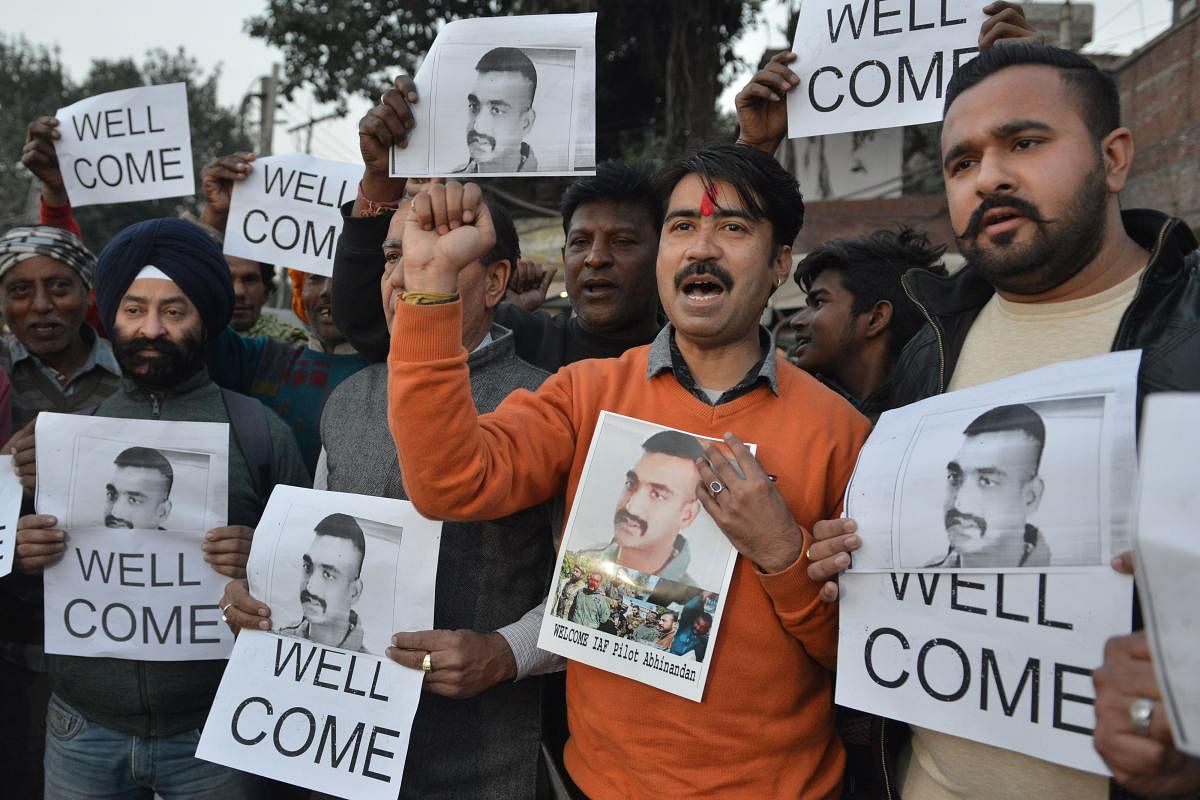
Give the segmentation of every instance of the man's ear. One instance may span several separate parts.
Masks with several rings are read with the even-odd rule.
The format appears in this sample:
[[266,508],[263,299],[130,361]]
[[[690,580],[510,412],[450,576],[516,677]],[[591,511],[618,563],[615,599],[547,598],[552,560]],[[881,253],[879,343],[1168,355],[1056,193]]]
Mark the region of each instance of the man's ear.
[[1128,178],[1134,154],[1134,146],[1132,134],[1128,128],[1121,127],[1113,130],[1101,140],[1100,147],[1106,174],[1106,182],[1109,193],[1114,194],[1119,193],[1124,187]]
[[1040,476],[1035,475],[1027,481],[1023,490],[1023,498],[1026,507],[1027,513],[1033,513],[1038,507],[1044,492],[1044,483]]
[[507,259],[501,259],[485,266],[484,299],[485,307],[490,310],[500,303],[504,298],[512,271],[512,263]]
[[163,500],[159,505],[159,521],[161,522],[166,520],[169,516],[172,508],[172,504],[169,498]]
[[522,113],[522,132],[528,132],[534,123],[536,118],[536,111],[531,108]]
[[777,288],[785,282],[790,276],[792,269],[792,250],[790,245],[782,245],[778,249],[772,261],[773,284]]
[[360,576],[353,581],[350,587],[350,592],[351,604],[357,601],[361,595],[363,588],[363,583]]
[[869,311],[864,314],[866,326],[865,331],[866,338],[873,338],[884,334],[890,326],[893,315],[893,306],[888,300],[879,300]]
[[685,504],[681,517],[680,529],[686,529],[696,518],[699,514],[701,507],[699,499],[695,499]]

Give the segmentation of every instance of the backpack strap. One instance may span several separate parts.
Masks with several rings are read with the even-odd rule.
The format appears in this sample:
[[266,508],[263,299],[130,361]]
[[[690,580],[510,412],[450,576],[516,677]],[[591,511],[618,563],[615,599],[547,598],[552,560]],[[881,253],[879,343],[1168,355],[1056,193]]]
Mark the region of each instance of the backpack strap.
[[249,465],[256,494],[264,503],[275,483],[274,466],[274,450],[265,406],[255,399],[221,387],[221,392],[228,414],[235,439]]

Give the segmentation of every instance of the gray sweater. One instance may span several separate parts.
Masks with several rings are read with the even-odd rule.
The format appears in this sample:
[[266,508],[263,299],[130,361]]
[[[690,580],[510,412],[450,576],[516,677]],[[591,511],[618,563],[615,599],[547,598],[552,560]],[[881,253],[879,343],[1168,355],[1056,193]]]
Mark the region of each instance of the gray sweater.
[[[400,798],[445,798],[465,796],[496,798],[529,798],[535,796],[541,728],[541,680],[527,679],[494,687],[473,698],[458,701],[423,692],[413,725]],[[544,504],[502,519],[477,523],[446,523],[443,527],[435,597],[434,628],[491,631],[515,621],[545,598],[554,558],[549,505]],[[329,490],[405,499],[395,447],[387,425],[387,364],[374,364],[346,380],[329,396],[322,420],[322,440],[326,453]],[[474,402],[479,413],[490,412],[513,390],[537,388],[548,375],[516,358],[511,332],[493,325],[493,342],[471,353],[468,363]]]
[[[49,682],[55,693],[91,721],[124,734],[140,736],[167,736],[202,727],[226,664],[225,660],[157,662],[47,655]],[[219,388],[201,371],[171,392],[148,393],[123,379],[119,391],[100,404],[95,415],[128,419],[155,419],[177,421],[230,422]],[[255,493],[249,467],[230,428],[228,523],[255,527],[267,500]],[[267,414],[274,455],[275,482],[301,486],[309,486],[309,477],[290,428],[268,409]]]

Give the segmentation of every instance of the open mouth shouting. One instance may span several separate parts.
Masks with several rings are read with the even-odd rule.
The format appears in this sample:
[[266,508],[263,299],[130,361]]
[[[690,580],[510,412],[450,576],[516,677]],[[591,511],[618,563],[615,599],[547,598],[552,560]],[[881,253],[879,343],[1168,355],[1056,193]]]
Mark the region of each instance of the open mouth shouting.
[[733,283],[732,275],[725,268],[715,261],[699,261],[686,265],[675,277],[675,288],[685,297],[689,304],[702,307],[718,302],[732,289]]

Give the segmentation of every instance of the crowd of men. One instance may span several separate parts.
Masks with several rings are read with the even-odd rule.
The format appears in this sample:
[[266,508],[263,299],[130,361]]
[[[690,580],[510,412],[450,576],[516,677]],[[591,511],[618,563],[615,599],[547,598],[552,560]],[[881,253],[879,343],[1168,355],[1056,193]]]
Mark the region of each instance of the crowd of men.
[[[64,554],[62,521],[36,511],[36,417],[42,411],[126,418],[229,423],[228,525],[205,534],[204,560],[230,580],[220,604],[232,629],[271,629],[271,610],[245,584],[248,548],[272,487],[283,484],[409,500],[443,525],[432,631],[395,631],[387,657],[425,672],[400,797],[727,797],[1086,798],[1200,793],[1200,762],[1174,749],[1144,635],[1114,638],[1095,674],[1096,745],[1114,780],[919,727],[881,721],[868,742],[842,734],[831,694],[837,657],[837,578],[860,543],[853,520],[839,519],[844,489],[873,419],[887,409],[1068,359],[1140,347],[1139,393],[1200,389],[1200,257],[1195,236],[1180,219],[1118,203],[1135,154],[1112,80],[1085,58],[1040,43],[1015,4],[988,5],[978,57],[957,70],[947,90],[941,141],[948,211],[966,266],[949,276],[939,261],[946,247],[909,228],[825,242],[794,264],[792,248],[804,219],[800,185],[772,156],[786,132],[786,95],[798,84],[787,53],[773,58],[737,96],[738,141],[665,157],[662,167],[607,161],[562,194],[563,258],[571,314],[555,316],[504,301],[522,253],[510,213],[478,183],[408,181],[388,175],[388,149],[406,144],[424,96],[402,75],[358,125],[364,171],[355,201],[345,204],[332,278],[291,273],[303,332],[264,313],[276,267],[221,254],[232,186],[254,173],[254,154],[229,154],[204,169],[202,214],[133,224],[94,256],[71,212],[54,151],[58,120],[32,122],[22,160],[43,183],[39,222],[0,235],[0,307],[8,332],[0,356],[0,436],[26,491],[13,574],[0,580],[0,686],[7,797],[212,798],[308,797],[308,792],[195,758],[195,746],[225,664],[43,655],[40,572]],[[607,596],[604,575],[583,564],[552,576],[555,548],[601,409],[719,439],[727,446],[648,439],[616,510],[612,544],[591,555],[684,583],[687,525],[703,507],[740,554],[725,597],[720,643],[709,648],[711,591],[674,606]],[[1045,564],[1053,545],[1033,525],[990,517],[959,484],[972,474],[971,443],[1007,436],[1037,480],[1037,413],[1011,407],[968,428],[947,500],[948,565]],[[334,513],[306,536],[302,618],[279,620],[279,631],[357,650],[364,637],[355,609],[367,547],[354,518]],[[539,651],[537,633],[546,612],[711,664],[703,704]],[[130,446],[115,461],[104,519],[114,526],[159,527],[169,510],[172,475],[156,451]],[[479,112],[507,87],[532,94],[522,68],[499,50],[479,71],[467,173],[493,155],[533,165],[533,152],[500,153]],[[806,290],[792,364],[758,322],[769,297],[787,279]],[[670,472],[679,503],[646,510],[638,488],[652,469]],[[1006,535],[994,554],[980,549],[981,525]]]

